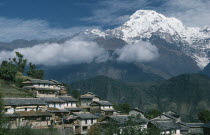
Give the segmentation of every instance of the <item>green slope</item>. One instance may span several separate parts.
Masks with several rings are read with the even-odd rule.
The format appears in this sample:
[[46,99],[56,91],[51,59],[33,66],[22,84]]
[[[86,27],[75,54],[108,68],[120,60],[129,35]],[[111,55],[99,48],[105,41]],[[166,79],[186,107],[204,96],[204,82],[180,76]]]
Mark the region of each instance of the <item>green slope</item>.
[[27,93],[21,90],[20,88],[16,87],[14,83],[11,83],[0,79],[0,93],[1,93],[3,97],[29,97],[31,96]]
[[184,74],[186,75],[181,75],[170,79],[165,81],[162,81],[154,83],[125,83],[121,81],[112,79],[104,76],[100,76],[90,79],[76,82],[71,84],[72,89],[79,89],[83,92],[91,91],[97,94],[103,98],[103,99],[107,99],[113,102],[117,103],[121,103],[125,102],[130,104],[134,107],[140,107],[145,110],[150,109],[155,107],[163,111],[174,110],[179,112],[183,115],[188,116],[196,116],[197,113],[203,109],[209,109],[210,101],[210,79],[206,76],[198,74]]

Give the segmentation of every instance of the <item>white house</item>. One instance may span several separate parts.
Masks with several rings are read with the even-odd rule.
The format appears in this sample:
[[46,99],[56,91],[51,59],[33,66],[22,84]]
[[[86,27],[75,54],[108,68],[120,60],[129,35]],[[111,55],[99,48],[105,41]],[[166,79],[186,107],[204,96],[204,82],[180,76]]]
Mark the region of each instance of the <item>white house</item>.
[[101,113],[103,115],[113,115],[114,110],[115,111],[113,107],[113,104],[108,101],[93,101],[90,105],[90,111],[93,113]]
[[101,99],[99,97],[94,94],[90,92],[89,92],[85,94],[80,96],[81,106],[88,106],[94,101],[98,101]]
[[93,124],[97,123],[97,120],[99,117],[90,113],[78,112],[74,112],[76,113],[72,113],[74,114],[67,117],[66,116],[66,121],[67,119],[69,125],[70,123],[73,127],[74,133],[77,134],[87,134],[88,132],[88,131]]
[[41,100],[36,98],[5,98],[3,99],[4,105],[4,113],[7,114],[12,114],[19,111],[34,111],[43,110],[47,110],[47,104]]
[[145,118],[144,113],[145,115],[145,111],[142,110],[138,108],[136,108],[132,109],[129,113],[130,116],[140,116],[141,118]]
[[34,128],[42,126],[46,126],[50,125],[50,121],[52,117],[52,114],[47,111],[47,104],[41,100],[36,98],[5,98],[3,99],[4,105],[4,109],[3,111],[5,115],[10,121],[11,128],[14,129],[21,126],[32,125]]
[[77,102],[79,102],[72,97],[70,96],[60,96],[57,98],[59,98],[64,101],[65,101],[64,108],[76,108],[77,106]]
[[64,109],[66,104],[66,101],[63,100],[58,97],[41,97],[40,99],[46,103],[49,108],[51,108]]
[[33,96],[40,97],[56,97],[57,95],[66,94],[66,91],[64,86],[60,83],[54,80],[49,80],[33,79],[28,79],[24,82],[23,83],[24,87],[22,88],[25,90],[30,91],[35,95]]

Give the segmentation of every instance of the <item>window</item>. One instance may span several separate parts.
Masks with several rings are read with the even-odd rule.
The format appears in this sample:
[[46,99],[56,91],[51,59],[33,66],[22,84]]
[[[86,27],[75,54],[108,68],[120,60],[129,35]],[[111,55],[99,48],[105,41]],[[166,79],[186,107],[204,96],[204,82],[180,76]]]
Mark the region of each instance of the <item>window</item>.
[[68,102],[67,105],[68,107]]
[[83,131],[87,131],[88,129],[88,127],[87,126],[83,126]]
[[93,124],[93,119],[91,119],[91,124]]
[[85,124],[87,124],[87,122],[89,121],[85,120]]
[[8,112],[8,109],[6,108],[5,107],[4,112]]
[[25,108],[25,111],[27,111],[27,108]]

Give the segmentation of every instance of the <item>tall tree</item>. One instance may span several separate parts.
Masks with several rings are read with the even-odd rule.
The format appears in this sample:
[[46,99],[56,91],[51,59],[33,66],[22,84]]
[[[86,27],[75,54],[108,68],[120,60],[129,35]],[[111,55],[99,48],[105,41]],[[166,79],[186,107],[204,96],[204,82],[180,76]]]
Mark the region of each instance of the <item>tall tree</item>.
[[15,77],[18,71],[17,67],[10,61],[9,62],[7,61],[3,61],[0,67],[0,78],[1,78],[8,81],[14,81],[15,79]]
[[44,75],[44,71],[42,70],[38,70],[36,69],[36,65],[31,63],[29,63],[29,70],[27,72],[28,76],[38,79],[43,79]]
[[206,110],[202,110],[204,111],[201,111],[198,115],[199,120],[205,123],[206,123],[210,121],[210,111]]
[[27,59],[24,59],[24,55],[20,54],[22,53],[16,52],[16,55],[17,59],[15,58],[13,58],[13,61],[17,66],[19,72],[23,73],[25,69],[27,63]]

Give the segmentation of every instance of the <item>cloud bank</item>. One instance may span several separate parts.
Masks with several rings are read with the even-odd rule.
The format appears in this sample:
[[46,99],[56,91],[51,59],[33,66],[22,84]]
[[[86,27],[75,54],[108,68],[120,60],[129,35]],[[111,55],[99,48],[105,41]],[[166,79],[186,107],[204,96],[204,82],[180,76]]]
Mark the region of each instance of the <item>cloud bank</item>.
[[74,39],[69,40],[64,43],[60,44],[56,43],[51,43],[39,44],[32,47],[15,49],[12,51],[1,51],[0,54],[0,61],[6,60],[10,58],[14,58],[15,56],[15,52],[19,52],[24,55],[24,57],[28,59],[28,61],[33,63],[36,64],[48,66],[54,66],[66,64],[70,65],[75,64],[87,63],[96,62],[96,63],[105,62],[108,60],[117,60],[117,61],[130,63],[135,62],[148,62],[156,59],[159,55],[158,50],[156,46],[149,44],[151,43],[142,42],[135,44],[130,45],[126,45],[120,49],[116,49],[114,52],[115,56],[118,56],[115,58],[113,58],[108,51],[101,47],[95,42],[86,40],[84,38],[78,37],[72,38]]
[[122,62],[126,62],[130,63],[135,62],[147,62],[152,61],[159,57],[159,53],[157,47],[146,42],[140,42],[135,44],[129,45],[127,45],[120,49],[116,50],[116,53],[118,56],[117,60]]
[[33,62],[31,63],[38,64],[48,66],[52,66],[62,64],[71,64],[90,63],[94,61],[97,62],[102,62],[107,60],[108,59],[108,55],[106,51],[102,48],[98,46],[95,42],[90,41],[86,41],[83,39],[74,38],[74,39],[64,42],[66,43],[60,44],[55,43],[49,44],[41,44],[28,48],[22,48],[16,49],[10,52],[11,51],[4,51],[0,52],[0,61],[10,58],[16,57],[15,56],[15,52],[19,52],[24,55],[24,57],[28,59],[28,61]]

